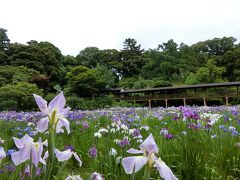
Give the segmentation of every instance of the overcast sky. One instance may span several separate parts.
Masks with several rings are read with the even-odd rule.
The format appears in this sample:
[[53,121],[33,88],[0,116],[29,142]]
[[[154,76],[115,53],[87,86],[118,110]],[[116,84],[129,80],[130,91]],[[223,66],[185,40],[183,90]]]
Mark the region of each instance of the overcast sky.
[[0,21],[0,27],[8,30],[8,36],[11,42],[25,43],[31,40],[44,41],[48,41],[52,43],[60,49],[64,55],[77,55],[79,51],[89,46],[95,46],[101,49],[122,49],[124,40],[129,37],[134,39],[141,44],[143,49],[155,48],[160,44],[171,39],[178,43],[183,42],[188,45],[216,37],[233,36],[240,41],[240,0],[1,0]]

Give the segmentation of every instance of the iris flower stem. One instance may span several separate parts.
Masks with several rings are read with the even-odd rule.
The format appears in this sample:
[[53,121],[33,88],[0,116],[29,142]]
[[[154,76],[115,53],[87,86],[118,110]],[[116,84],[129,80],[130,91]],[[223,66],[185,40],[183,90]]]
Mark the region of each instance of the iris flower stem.
[[54,168],[53,169],[55,157],[54,149],[55,151],[55,130],[56,132],[55,128],[51,127],[49,130],[48,146],[49,158],[47,164],[47,176],[48,178],[46,179],[52,179],[53,177],[53,172],[52,172]]
[[34,180],[35,179],[34,176],[35,178],[34,173],[34,169],[32,161],[32,157],[31,159],[32,156],[30,152],[30,174],[31,180]]
[[56,128],[56,123],[54,123],[55,121],[56,115],[56,111],[53,111],[52,115],[49,121],[50,122],[49,125],[50,125],[49,129],[48,146],[49,158],[47,164],[47,180],[49,180],[53,179],[53,174],[54,176],[53,172],[55,161],[54,163],[55,159],[55,144]]
[[148,161],[148,162],[145,168],[144,173],[143,180],[149,180],[151,177],[151,170],[153,166],[153,164]]
[[56,131],[55,128],[51,128],[51,130],[49,130],[49,138],[48,142],[49,142],[48,148],[49,154],[49,159],[51,163],[53,163],[55,158],[55,152],[54,154],[55,146],[55,132],[53,131]]

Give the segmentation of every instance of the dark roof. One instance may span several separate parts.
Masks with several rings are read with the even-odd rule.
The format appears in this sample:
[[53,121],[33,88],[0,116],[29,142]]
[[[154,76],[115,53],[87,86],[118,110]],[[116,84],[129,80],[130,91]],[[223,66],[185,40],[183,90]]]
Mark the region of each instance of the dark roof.
[[204,84],[188,85],[175,86],[165,87],[156,88],[140,89],[135,89],[125,90],[118,93],[128,93],[147,92],[145,91],[151,92],[165,90],[182,89],[192,89],[196,88],[213,87],[218,87],[233,86],[240,85],[240,82],[225,82],[221,83],[214,83]]

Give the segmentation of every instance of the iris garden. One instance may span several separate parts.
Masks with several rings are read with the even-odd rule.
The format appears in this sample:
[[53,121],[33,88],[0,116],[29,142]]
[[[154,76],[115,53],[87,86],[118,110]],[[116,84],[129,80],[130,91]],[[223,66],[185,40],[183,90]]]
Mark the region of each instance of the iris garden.
[[34,95],[36,103],[39,108],[39,112],[0,112],[0,120],[1,142],[0,155],[1,162],[0,173],[0,179],[92,179],[96,180],[107,179],[163,179],[167,180],[186,179],[239,179],[240,173],[240,106],[226,107],[182,107],[160,108],[114,108],[91,111],[71,110],[65,106],[65,98],[61,91],[49,104],[40,96]]

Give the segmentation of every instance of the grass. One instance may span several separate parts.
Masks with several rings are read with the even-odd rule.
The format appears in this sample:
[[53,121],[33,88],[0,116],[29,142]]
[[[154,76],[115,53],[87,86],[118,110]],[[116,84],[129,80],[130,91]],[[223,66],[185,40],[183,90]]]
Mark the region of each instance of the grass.
[[[119,116],[129,127],[129,129],[141,129],[141,133],[143,140],[152,132],[159,149],[159,156],[168,165],[179,179],[186,180],[197,180],[226,179],[228,180],[239,179],[240,175],[240,148],[236,145],[239,141],[239,135],[233,136],[230,131],[226,132],[219,128],[220,125],[225,125],[226,127],[233,126],[240,130],[237,120],[238,116],[233,116],[228,112],[223,112],[228,114],[232,119],[231,121],[225,121],[223,117],[209,129],[203,129],[205,121],[202,122],[202,128],[194,129],[188,128],[188,125],[194,122],[193,120],[183,121],[181,113],[178,120],[172,120],[176,113],[169,111],[162,112],[163,119],[159,120],[146,110],[142,110],[137,115],[136,112],[127,115],[119,114],[114,115]],[[82,167],[79,167],[77,162],[73,158],[66,162],[62,163],[58,163],[58,169],[55,179],[59,180],[64,179],[69,175],[79,175],[84,179],[89,179],[90,175],[95,171],[104,175],[105,179],[113,180],[142,179],[144,168],[140,171],[134,174],[134,177],[126,174],[121,164],[117,163],[115,159],[123,157],[130,156],[126,151],[131,148],[138,149],[140,143],[129,134],[129,132],[122,129],[114,133],[110,131],[111,130],[112,116],[102,116],[96,115],[93,117],[86,117],[80,120],[71,122],[71,134],[64,133],[57,135],[56,146],[59,150],[63,150],[65,146],[70,145],[74,146],[74,150],[80,157],[83,162]],[[15,148],[12,137],[18,137],[20,132],[24,135],[25,132],[20,130],[26,128],[28,124],[24,122],[8,121],[0,121],[0,126],[1,138],[6,141],[2,144],[5,150]],[[19,174],[23,167],[17,166],[15,172],[7,172],[0,174],[0,179],[19,179]],[[129,136],[130,144],[124,147],[121,147],[113,141],[117,139],[121,141],[125,136]],[[166,139],[160,132],[162,128],[167,128],[169,133],[173,134],[173,139]],[[91,158],[88,154],[88,150],[93,146],[97,148],[97,158]],[[94,133],[103,128],[109,130],[108,133],[103,133],[101,138],[94,137]],[[10,157],[2,160],[1,166],[2,170],[7,165],[12,164]],[[160,179],[159,174],[157,170],[153,170],[151,175],[153,179]],[[108,155],[111,148],[116,149],[118,154],[115,156]],[[33,139],[37,140],[39,136],[44,140],[48,136],[40,133]],[[85,129],[81,123],[86,121],[90,126]],[[145,125],[149,126],[149,130],[140,127]],[[135,120],[130,122],[126,119],[135,118]],[[217,135],[214,139],[212,135]]]

